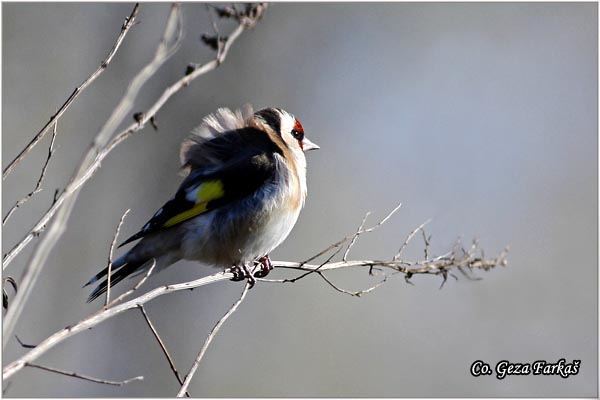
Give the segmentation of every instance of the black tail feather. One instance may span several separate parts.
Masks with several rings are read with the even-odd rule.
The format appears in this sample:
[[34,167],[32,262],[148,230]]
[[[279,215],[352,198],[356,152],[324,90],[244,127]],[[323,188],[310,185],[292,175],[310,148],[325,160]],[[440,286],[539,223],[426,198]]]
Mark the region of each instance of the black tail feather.
[[147,234],[147,232],[143,231],[141,231],[133,235],[123,242],[116,247],[119,248],[120,248],[125,245],[139,239]]
[[[126,277],[134,273],[145,264],[147,260],[140,262],[129,262],[120,267],[116,272],[111,272],[111,279],[110,286],[112,287],[118,283]],[[108,280],[104,280],[95,288],[86,301],[89,303],[96,299],[107,291]],[[103,276],[107,274],[107,270],[103,275],[102,272],[97,275]],[[92,281],[87,284],[94,282],[92,277]]]
[[[118,269],[124,266],[127,262],[127,253],[116,260],[112,262],[111,273],[112,277]],[[102,278],[107,275],[109,270],[108,266],[102,270],[90,279],[83,287],[85,287],[100,280]]]
[[[86,283],[81,287],[84,288],[98,281],[102,278],[108,274],[108,266],[101,271],[95,275]],[[115,268],[114,265],[111,269],[111,276],[114,276],[116,271],[120,268],[127,264],[124,264],[120,266]]]

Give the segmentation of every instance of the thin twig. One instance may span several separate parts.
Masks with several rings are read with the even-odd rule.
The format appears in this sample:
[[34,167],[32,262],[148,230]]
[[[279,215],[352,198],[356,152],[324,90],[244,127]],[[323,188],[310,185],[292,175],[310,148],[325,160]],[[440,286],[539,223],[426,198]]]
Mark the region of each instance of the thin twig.
[[138,376],[122,381],[113,381],[100,379],[84,375],[79,374],[74,372],[66,371],[51,367],[43,366],[38,364],[26,363],[25,367],[35,368],[63,375],[91,382],[109,385],[116,386],[122,386],[129,383],[134,381],[143,380],[143,376]]
[[250,286],[249,280],[247,281],[240,297],[231,307],[227,312],[217,323],[213,328],[207,337],[199,353],[186,376],[185,380],[176,396],[181,398],[186,393],[196,371],[210,344],[226,320],[234,313],[245,298]]
[[366,289],[358,291],[349,291],[345,289],[341,288],[335,284],[329,279],[328,279],[322,271],[318,271],[319,276],[324,280],[333,288],[337,291],[355,297],[360,297],[364,294],[366,294],[376,289],[380,286],[387,282],[387,276],[384,276],[383,280],[372,286]]
[[[332,249],[337,249],[328,258],[315,269],[311,269],[307,272],[295,278],[290,279],[289,282],[293,283],[300,279],[304,278],[309,275],[318,271],[324,266],[330,263],[330,262],[342,249],[341,245],[349,240],[355,240],[360,234],[373,232],[376,229],[386,223],[389,218],[401,207],[401,203],[393,209],[388,215],[375,225],[369,228],[364,230],[360,229],[352,235],[347,236],[341,240],[331,245],[322,251],[299,264],[302,265],[301,266],[319,257]],[[364,217],[366,218],[368,215]]]
[[54,147],[57,131],[57,123],[55,123],[53,127],[53,132],[46,160],[42,168],[41,173],[35,186],[33,190],[28,194],[19,200],[11,207],[2,221],[2,225],[4,226],[13,213],[20,207],[32,198],[36,194],[43,190],[42,189],[41,185],[43,181],[51,158],[55,150]]
[[7,276],[3,278],[2,294],[2,308],[7,309],[9,305],[9,302],[8,293],[6,289],[6,285],[7,283],[11,285],[15,293],[18,291],[18,287],[16,282],[14,278],[10,276]]
[[347,248],[342,258],[343,261],[346,261],[349,253],[351,249],[355,243],[361,233],[363,229],[367,219],[370,214],[370,211],[365,214],[365,215],[362,221]]
[[109,252],[108,261],[107,284],[106,296],[105,301],[105,306],[109,305],[110,299],[111,277],[112,273],[113,255],[114,250],[120,230],[126,216],[130,211],[130,209],[127,209],[121,218],[119,222],[112,240]]
[[29,344],[25,343],[15,334],[15,338],[21,347],[25,348],[32,349],[36,347],[36,345]]
[[393,259],[395,260],[399,259],[400,256],[402,252],[406,247],[410,241],[418,231],[423,229],[423,227],[431,221],[431,218],[426,221],[413,230],[407,237],[406,239],[401,246],[398,251],[395,255]]
[[100,76],[109,65],[131,27],[135,25],[135,22],[139,8],[139,3],[136,3],[130,15],[126,19],[121,28],[120,33],[105,59],[101,63],[99,67],[79,86],[72,93],[65,102],[28,144],[17,156],[3,171],[2,178],[5,179],[16,166],[45,135],[51,126],[56,125],[58,120],[78,96],[95,80]]
[[153,259],[152,264],[143,277],[133,288],[125,292],[119,296],[111,302],[104,307],[106,308],[111,307],[121,301],[125,298],[129,296],[141,287],[152,273],[156,265],[156,259]]
[[[341,251],[342,247],[338,246],[335,252],[334,252],[324,261],[315,268],[313,269],[308,269],[308,272],[305,273],[297,277],[287,280],[285,280],[291,282],[289,283],[294,283],[299,280],[305,278],[305,277],[314,273],[318,273],[321,268],[329,264],[332,259]],[[307,264],[302,263],[299,265],[303,266]]]
[[329,246],[308,259],[304,260],[301,264],[305,264],[310,262],[325,254],[331,250],[339,247],[348,241],[355,237],[355,235],[359,234],[372,232],[376,229],[382,225],[401,208],[402,204],[400,203],[383,219],[375,225],[369,228],[345,237],[337,242]]
[[[46,260],[55,245],[66,229],[67,223],[79,192],[78,180],[87,174],[99,152],[105,149],[117,127],[130,112],[139,93],[143,86],[173,53],[178,46],[181,38],[181,4],[174,4],[171,9],[162,39],[151,62],[140,71],[130,83],[123,97],[107,121],[96,136],[73,175],[69,184],[52,208],[62,206],[54,219],[50,224],[46,235],[42,238],[35,250],[24,272],[20,283],[21,287],[5,317],[3,331],[5,339],[10,336]],[[65,198],[64,193],[70,193],[69,197]],[[62,197],[64,205],[59,201]]]
[[429,252],[431,239],[431,235],[429,236],[427,236],[424,228],[421,229],[421,230],[424,243],[424,253],[425,259],[428,259],[429,257]]
[[213,60],[200,66],[193,65],[186,75],[167,88],[149,109],[135,122],[115,136],[108,145],[97,154],[93,162],[77,180],[60,194],[53,205],[38,221],[29,231],[3,258],[3,270],[7,267],[22,250],[37,236],[43,231],[50,220],[62,205],[66,199],[71,196],[99,169],[104,158],[118,145],[145,126],[174,94],[190,84],[193,80],[219,67],[225,60],[232,45],[244,31],[254,26],[262,16],[268,4],[261,4],[256,6],[256,11],[252,13],[256,17],[240,17],[240,24],[228,37],[223,47],[223,51]]
[[[180,385],[183,385],[183,381],[181,378],[172,358],[165,345],[163,341],[157,331],[146,312],[144,306],[140,304],[139,306],[138,306],[146,322],[159,344],[169,363],[171,369],[175,375],[176,378]],[[191,397],[189,393],[185,392],[187,397]]]
[[[206,4],[206,8],[209,19],[213,29],[216,44],[217,58],[219,58],[221,54],[223,47],[223,41],[227,38],[223,38],[220,34],[217,24],[213,17],[211,10],[211,6],[208,4]],[[204,34],[201,39],[205,42],[208,46],[210,42]]]

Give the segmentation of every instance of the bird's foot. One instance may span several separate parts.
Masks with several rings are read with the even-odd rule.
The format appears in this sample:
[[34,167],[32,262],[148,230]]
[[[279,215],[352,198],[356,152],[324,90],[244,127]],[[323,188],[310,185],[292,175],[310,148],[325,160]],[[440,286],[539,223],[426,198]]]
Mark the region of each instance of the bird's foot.
[[242,281],[247,279],[249,284],[249,288],[252,288],[256,282],[256,280],[246,265],[245,264],[240,267],[236,265],[231,268],[230,271],[234,275],[231,281]]
[[262,257],[255,261],[256,266],[260,265],[260,270],[256,271],[254,275],[259,278],[263,278],[267,276],[272,269],[274,268],[270,259],[269,255],[266,255]]
[[232,266],[229,270],[233,275],[233,277],[229,280],[234,281],[241,281],[245,279],[243,272],[240,267],[236,266]]

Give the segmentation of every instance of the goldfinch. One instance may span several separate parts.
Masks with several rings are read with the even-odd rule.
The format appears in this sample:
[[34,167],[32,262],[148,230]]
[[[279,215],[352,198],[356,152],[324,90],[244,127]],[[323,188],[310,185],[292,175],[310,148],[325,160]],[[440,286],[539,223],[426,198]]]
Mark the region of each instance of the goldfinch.
[[[223,108],[204,118],[202,124],[182,143],[180,155],[183,171],[187,175],[174,196],[136,233],[119,246],[141,239],[132,249],[113,262],[111,269],[111,286],[130,276],[147,270],[155,258],[157,272],[181,259],[198,261],[204,264],[222,268],[232,268],[236,280],[249,279],[252,285],[255,281],[248,267],[257,260],[261,266],[255,275],[261,277],[273,269],[268,254],[286,239],[296,222],[307,195],[305,152],[319,147],[305,137],[303,127],[293,115],[279,108],[269,108],[253,113],[249,105],[243,111]],[[107,291],[107,280],[103,280],[89,296],[88,303]],[[85,286],[98,281],[108,274],[107,267],[91,279]]]

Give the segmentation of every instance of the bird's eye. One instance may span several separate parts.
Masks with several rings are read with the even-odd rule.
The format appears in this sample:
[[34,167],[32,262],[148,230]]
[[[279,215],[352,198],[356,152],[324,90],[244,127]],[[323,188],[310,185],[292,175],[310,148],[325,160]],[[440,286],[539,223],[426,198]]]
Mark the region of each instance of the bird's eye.
[[296,140],[301,141],[304,139],[304,134],[303,132],[299,130],[293,129],[291,132],[292,135]]

